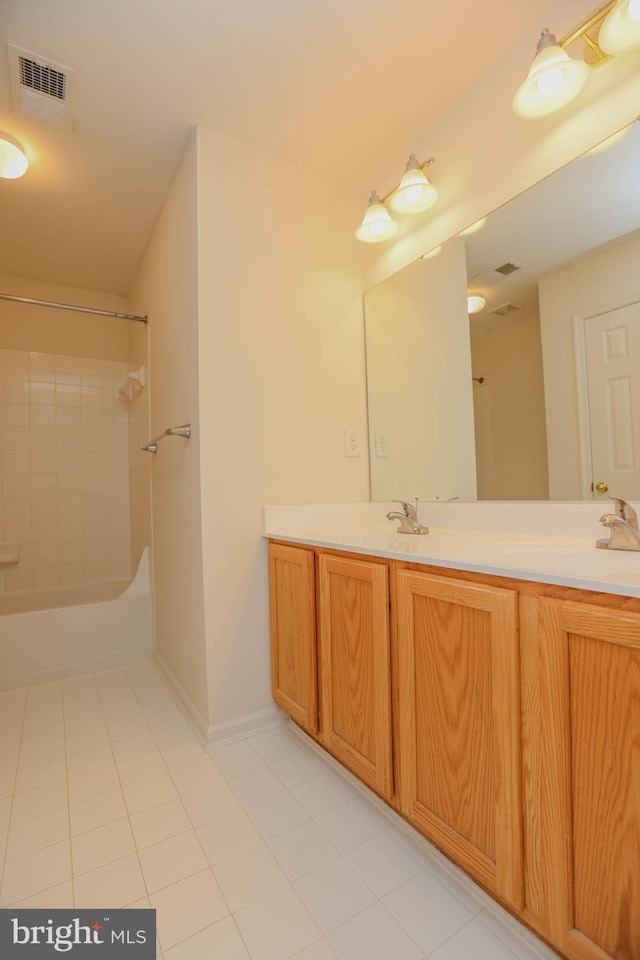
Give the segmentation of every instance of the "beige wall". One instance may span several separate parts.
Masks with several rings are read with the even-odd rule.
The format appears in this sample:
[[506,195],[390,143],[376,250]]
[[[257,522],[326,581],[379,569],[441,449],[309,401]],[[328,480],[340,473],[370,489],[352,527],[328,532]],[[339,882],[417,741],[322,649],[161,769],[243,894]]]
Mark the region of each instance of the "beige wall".
[[579,430],[574,332],[574,318],[583,319],[615,308],[634,299],[640,299],[640,275],[638,269],[640,254],[640,236],[636,233],[625,241],[606,247],[593,255],[554,271],[540,280],[539,289],[548,437],[550,499],[580,499],[587,493],[581,487]]
[[195,140],[190,141],[146,251],[130,297],[131,310],[149,315],[151,432],[154,436],[170,426],[191,422],[195,431],[192,441],[169,437],[160,443],[157,455],[139,453],[138,462],[149,457],[152,480],[155,655],[178,687],[199,725],[205,724],[208,713],[203,599],[198,388],[198,334],[196,205],[197,201]]
[[[371,430],[371,495],[374,500],[450,497],[474,500],[476,492],[469,323],[466,298],[466,260],[463,240],[448,244],[436,259],[417,261],[368,292],[365,299],[369,414]],[[389,457],[375,456],[375,431],[386,431],[389,442]]]
[[537,312],[516,322],[511,322],[484,334],[471,337],[471,351],[474,377],[484,377],[485,383],[474,388],[474,398],[478,417],[484,415],[489,419],[478,432],[478,498],[493,500],[542,500],[548,498],[547,459],[543,375],[539,318]]
[[[260,538],[263,504],[368,499],[362,303],[361,253],[352,232],[359,210],[328,184],[212,131],[198,130],[198,225],[201,446],[204,578],[211,727],[219,734],[236,718],[270,708],[266,548]],[[362,457],[353,459],[344,457],[343,428],[361,429]]]

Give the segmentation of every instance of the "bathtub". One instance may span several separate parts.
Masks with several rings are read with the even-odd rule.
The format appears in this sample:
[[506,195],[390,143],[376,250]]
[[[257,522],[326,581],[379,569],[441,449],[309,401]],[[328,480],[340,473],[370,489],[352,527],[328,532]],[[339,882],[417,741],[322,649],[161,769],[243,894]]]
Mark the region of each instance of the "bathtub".
[[145,548],[134,579],[7,594],[0,594],[0,691],[128,665],[150,659],[152,646],[152,610],[149,583],[148,552]]

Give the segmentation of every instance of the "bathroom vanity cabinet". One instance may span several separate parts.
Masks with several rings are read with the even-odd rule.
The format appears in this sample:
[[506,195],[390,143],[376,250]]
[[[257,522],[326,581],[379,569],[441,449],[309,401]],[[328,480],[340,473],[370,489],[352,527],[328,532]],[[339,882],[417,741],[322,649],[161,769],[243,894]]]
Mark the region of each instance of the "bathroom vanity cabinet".
[[569,960],[639,960],[640,951],[640,599],[317,547],[269,542],[274,700],[304,729],[505,906]]
[[389,567],[385,562],[320,553],[317,557],[318,601],[317,609],[320,704],[320,740],[332,754],[387,801],[393,795],[392,754],[390,625],[389,614]]
[[269,546],[270,619],[272,697],[301,728],[313,736],[318,732],[318,701],[315,591],[315,558],[313,550],[273,542]]
[[522,906],[522,808],[520,792],[520,690],[517,621],[517,593],[511,589],[464,581],[420,571],[399,569],[396,576],[397,661],[399,782],[398,789],[399,808],[409,821],[485,886],[518,909]]

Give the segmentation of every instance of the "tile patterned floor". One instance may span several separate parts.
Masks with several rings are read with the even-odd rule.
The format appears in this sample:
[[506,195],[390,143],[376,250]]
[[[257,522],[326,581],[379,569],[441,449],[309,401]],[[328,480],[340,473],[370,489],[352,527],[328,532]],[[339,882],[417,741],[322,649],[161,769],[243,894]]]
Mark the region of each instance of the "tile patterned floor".
[[89,907],[155,907],[158,925],[158,957],[168,960],[471,960],[534,960],[555,955],[518,935],[476,886],[450,869],[442,858],[382,813],[379,804],[285,727],[219,748],[211,756],[203,752],[153,666],[145,665],[0,694],[0,849],[3,859],[0,906]]

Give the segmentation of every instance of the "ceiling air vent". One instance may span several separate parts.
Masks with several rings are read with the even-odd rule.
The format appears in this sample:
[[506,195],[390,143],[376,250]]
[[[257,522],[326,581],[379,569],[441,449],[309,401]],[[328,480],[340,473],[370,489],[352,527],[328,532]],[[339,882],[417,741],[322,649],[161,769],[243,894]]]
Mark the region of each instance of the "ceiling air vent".
[[13,109],[16,114],[30,115],[68,130],[72,128],[70,103],[74,70],[51,61],[39,55],[8,44]]
[[523,264],[510,260],[486,272],[473,277],[473,281],[479,284],[490,285],[503,279],[513,273],[523,268]]
[[509,303],[505,303],[495,308],[489,312],[496,316],[503,317],[507,315],[520,310],[521,308],[515,304]]
[[506,276],[520,269],[521,269],[521,265],[513,261],[507,261],[507,262],[498,267],[494,268],[496,272],[504,276]]

